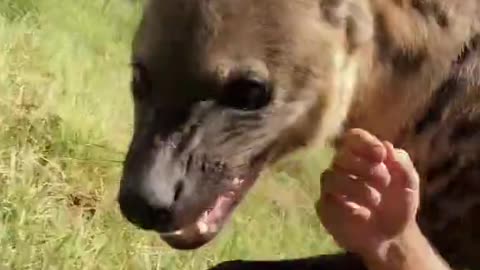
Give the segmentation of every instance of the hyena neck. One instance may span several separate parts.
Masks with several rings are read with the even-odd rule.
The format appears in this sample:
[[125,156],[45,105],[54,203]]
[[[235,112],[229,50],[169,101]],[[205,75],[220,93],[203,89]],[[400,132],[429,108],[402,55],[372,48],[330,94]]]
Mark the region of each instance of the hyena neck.
[[416,54],[417,59],[409,59],[411,51],[403,50],[404,54],[401,59],[396,56],[389,58],[387,62],[377,54],[373,54],[369,67],[360,69],[360,79],[356,86],[354,98],[344,125],[344,130],[351,128],[362,128],[367,130],[384,140],[388,140],[401,147],[404,143],[408,136],[414,135],[415,124],[430,104],[432,99],[441,88],[442,84],[453,74],[466,49],[471,43],[473,36],[465,37],[465,40],[449,41],[445,40],[445,44],[435,43],[429,40],[423,45],[424,49]]

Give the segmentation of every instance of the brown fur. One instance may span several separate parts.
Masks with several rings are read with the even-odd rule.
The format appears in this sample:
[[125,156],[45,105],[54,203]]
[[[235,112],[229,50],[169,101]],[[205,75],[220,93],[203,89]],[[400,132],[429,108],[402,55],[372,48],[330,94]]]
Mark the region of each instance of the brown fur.
[[[267,156],[270,163],[306,145],[327,143],[339,136],[345,128],[362,128],[407,150],[413,158],[422,178],[422,207],[419,219],[422,229],[445,259],[455,266],[480,267],[480,145],[480,18],[480,0],[210,0],[151,0],[148,4],[134,44],[134,62],[140,62],[150,73],[148,102],[136,98],[136,131],[126,163],[123,186],[136,186],[129,176],[135,174],[139,163],[151,161],[143,154],[150,149],[149,142],[156,138],[160,142],[172,140],[172,134],[179,134],[178,145],[186,145],[188,157],[203,157],[198,166],[219,162],[223,165],[215,173],[205,172],[199,177],[191,176],[199,170],[195,166],[181,175],[195,183],[206,177],[215,179],[208,190],[227,178],[248,171],[258,156]],[[246,116],[222,114],[223,110],[210,103],[222,97],[225,85],[232,78],[233,74],[252,74],[273,84],[273,101],[266,108]],[[171,149],[159,147],[162,155],[156,154],[156,163],[185,169],[182,154],[176,159]],[[209,199],[197,186],[186,181],[192,191],[185,205]],[[164,179],[172,178],[173,172],[159,172]],[[192,133],[191,125],[198,129]]]

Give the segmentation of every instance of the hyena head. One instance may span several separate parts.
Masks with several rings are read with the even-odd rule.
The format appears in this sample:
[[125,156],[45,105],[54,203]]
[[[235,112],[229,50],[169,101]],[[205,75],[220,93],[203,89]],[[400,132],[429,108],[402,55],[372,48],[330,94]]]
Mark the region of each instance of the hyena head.
[[359,64],[358,57],[365,57],[364,49],[371,33],[371,19],[361,1],[318,0],[152,0],[145,7],[144,15],[134,41],[132,90],[135,110],[134,134],[126,157],[119,195],[119,202],[122,213],[129,221],[143,229],[156,231],[172,247],[178,249],[192,249],[200,247],[214,238],[260,173],[267,165],[293,151],[314,141],[325,142],[339,131],[353,96]]

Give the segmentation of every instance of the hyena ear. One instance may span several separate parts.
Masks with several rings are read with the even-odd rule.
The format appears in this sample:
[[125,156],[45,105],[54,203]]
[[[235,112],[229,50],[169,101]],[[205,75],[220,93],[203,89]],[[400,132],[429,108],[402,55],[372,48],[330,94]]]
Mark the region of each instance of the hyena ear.
[[323,16],[327,21],[336,27],[340,27],[345,29],[348,42],[351,48],[353,49],[372,39],[374,30],[374,22],[369,1],[361,0],[318,0],[320,4],[320,8]]

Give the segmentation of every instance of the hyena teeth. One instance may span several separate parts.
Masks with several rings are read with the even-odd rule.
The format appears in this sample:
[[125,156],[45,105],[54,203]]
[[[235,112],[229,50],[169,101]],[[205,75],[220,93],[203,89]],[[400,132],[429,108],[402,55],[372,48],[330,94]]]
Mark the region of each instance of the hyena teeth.
[[239,178],[235,178],[233,181],[233,183],[236,187],[237,186],[243,183],[244,180]]
[[236,197],[236,193],[232,191],[228,192],[227,192],[225,196],[225,197],[230,198],[235,198]]
[[235,188],[240,188],[242,186],[245,181],[244,179],[239,178],[235,178],[232,183],[232,186]]
[[203,221],[201,221],[197,223],[197,227],[199,231],[201,234],[205,234],[205,233],[209,232],[209,227],[207,223]]
[[161,236],[179,236],[183,234],[183,230],[176,230],[178,231],[168,232],[160,233]]

